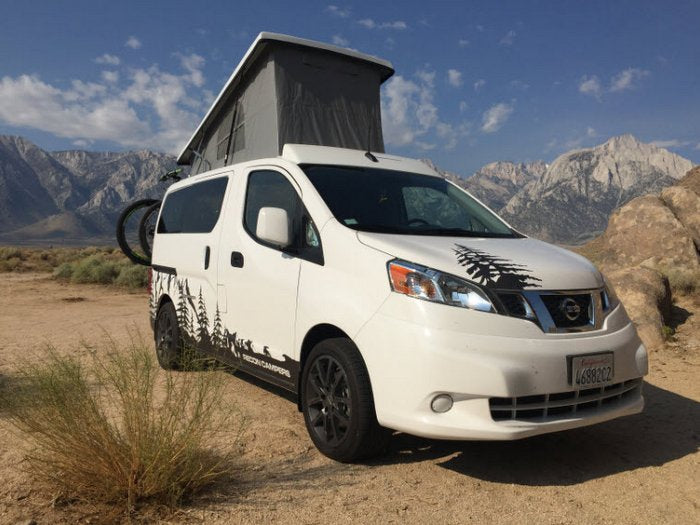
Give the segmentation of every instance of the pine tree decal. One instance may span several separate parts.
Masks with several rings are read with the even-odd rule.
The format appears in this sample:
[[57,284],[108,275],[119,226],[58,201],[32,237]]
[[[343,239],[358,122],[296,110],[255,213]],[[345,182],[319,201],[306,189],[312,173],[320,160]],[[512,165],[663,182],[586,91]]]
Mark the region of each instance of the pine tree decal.
[[458,263],[466,268],[466,272],[472,280],[488,288],[511,289],[522,289],[526,287],[540,287],[536,283],[542,280],[531,275],[531,271],[522,265],[516,264],[509,260],[488,254],[482,251],[455,243],[456,248],[453,250],[457,257]]
[[190,317],[188,309],[186,296],[185,294],[184,281],[177,282],[178,294],[178,303],[176,311],[178,323],[183,341],[186,345],[189,343],[192,332],[190,330]]
[[202,288],[200,287],[198,298],[197,320],[198,324],[197,337],[198,341],[203,347],[207,347],[211,344],[208,326],[208,318],[202,292]]
[[222,323],[220,315],[220,311],[217,302],[215,313],[212,330],[211,339],[211,344],[215,350],[222,350],[225,344],[224,340],[224,336],[222,330]]

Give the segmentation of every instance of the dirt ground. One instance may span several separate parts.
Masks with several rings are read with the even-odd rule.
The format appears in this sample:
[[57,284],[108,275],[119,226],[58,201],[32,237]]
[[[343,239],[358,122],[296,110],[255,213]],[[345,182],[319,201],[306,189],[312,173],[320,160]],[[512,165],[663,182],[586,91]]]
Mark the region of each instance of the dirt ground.
[[[276,391],[263,388],[252,379],[229,376],[228,396],[248,418],[238,478],[167,519],[174,523],[528,523],[549,524],[572,523],[700,523],[700,476],[698,446],[700,439],[700,323],[697,297],[693,305],[689,298],[676,306],[677,340],[653,354],[644,392],[648,403],[644,413],[596,426],[514,442],[439,442],[402,435],[395,436],[390,453],[380,461],[364,465],[343,465],[324,458],[313,448],[294,402]],[[80,341],[98,342],[106,331],[120,341],[136,328],[149,337],[146,294],[131,294],[100,286],[60,284],[39,274],[0,274],[0,376],[10,377],[21,359],[38,359],[46,342],[63,351],[79,351]],[[0,523],[16,523],[34,519],[38,523],[98,523],[105,516],[86,507],[52,506],[52,496],[41,491],[21,468],[21,438],[12,431],[0,412]]]

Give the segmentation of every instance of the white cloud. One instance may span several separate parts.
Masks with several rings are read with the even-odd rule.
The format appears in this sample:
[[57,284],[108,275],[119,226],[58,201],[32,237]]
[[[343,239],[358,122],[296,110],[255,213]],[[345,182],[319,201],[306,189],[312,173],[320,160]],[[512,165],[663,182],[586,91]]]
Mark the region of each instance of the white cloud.
[[486,82],[484,79],[478,79],[473,85],[474,91],[478,92],[479,91],[485,86]]
[[189,74],[190,81],[197,87],[201,87],[204,83],[204,78],[201,70],[206,60],[201,56],[193,53],[192,54],[186,55],[176,54],[180,60],[182,66]]
[[115,71],[102,71],[101,74],[101,78],[102,78],[104,82],[111,84],[118,82],[119,78],[119,73]]
[[694,148],[694,150],[700,150],[700,142],[698,142]]
[[459,39],[458,42],[458,46],[462,48],[469,46],[470,42],[469,40],[465,39]]
[[406,22],[399,20],[395,21],[381,22],[377,22],[369,17],[365,19],[360,19],[357,23],[364,27],[368,29],[387,29],[404,30],[408,28]]
[[503,36],[499,42],[500,45],[505,46],[509,46],[513,45],[514,42],[517,34],[514,30],[510,30]]
[[512,104],[503,103],[499,103],[492,106],[482,114],[482,131],[486,133],[493,133],[499,130],[508,119],[512,113],[514,109]]
[[[690,145],[693,143],[690,141],[685,141],[677,139],[670,139],[668,140],[657,140],[651,141],[651,145],[652,144],[660,148],[676,148],[685,147]],[[699,149],[700,144],[694,149]]]
[[114,55],[107,54],[103,54],[103,55],[94,59],[97,64],[114,65],[119,65],[121,61],[120,62],[120,58]]
[[463,113],[467,111],[469,107],[467,103],[464,101],[460,101],[459,105],[459,109],[460,113]]
[[102,71],[102,83],[73,80],[66,89],[45,82],[35,75],[5,76],[0,79],[0,121],[13,126],[37,129],[65,138],[72,139],[82,146],[101,140],[112,141],[126,147],[149,148],[174,152],[179,151],[209,103],[206,90],[203,98],[201,87],[204,81],[201,71],[205,60],[194,54],[180,56],[182,72],[178,74],[163,71],[157,66],[132,70],[120,86],[118,72]]
[[132,35],[126,40],[125,45],[125,46],[135,50],[141,48],[142,44],[140,40],[136,37]]
[[527,90],[531,86],[522,80],[516,79],[511,81],[510,82],[509,84],[511,88],[523,91]]
[[400,75],[396,75],[385,84],[382,90],[382,117],[384,137],[387,144],[398,147],[411,145],[426,150],[436,148],[438,142],[446,149],[455,147],[458,139],[466,133],[466,127],[459,126],[455,129],[453,125],[444,122],[439,118],[438,109],[434,104],[435,90],[435,71],[419,70],[415,75],[415,80],[407,79]]
[[595,129],[589,126],[586,131],[586,133],[587,137],[592,138],[593,138],[597,136],[597,133]]
[[87,140],[81,139],[79,139],[72,142],[73,145],[81,148],[85,148],[89,146],[92,142]]
[[641,79],[649,75],[649,71],[636,68],[627,68],[611,78],[610,92],[616,92],[623,91],[632,89],[636,87],[636,83]]
[[601,83],[597,76],[594,75],[589,77],[587,76],[582,77],[578,87],[579,92],[600,99],[602,91]]
[[447,80],[450,85],[454,87],[459,87],[463,85],[462,73],[457,70],[453,69],[449,69],[447,72]]
[[346,18],[350,16],[351,12],[349,8],[342,8],[338,6],[334,5],[328,5],[325,10],[325,11],[329,13],[333,16],[340,18]]
[[348,40],[340,35],[333,35],[332,39],[332,43],[339,46],[346,47],[350,44],[349,40]]

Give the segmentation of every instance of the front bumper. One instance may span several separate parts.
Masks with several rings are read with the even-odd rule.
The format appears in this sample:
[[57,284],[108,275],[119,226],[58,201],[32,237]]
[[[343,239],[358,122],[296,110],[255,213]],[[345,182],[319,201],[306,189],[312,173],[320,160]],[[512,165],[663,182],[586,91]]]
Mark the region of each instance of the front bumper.
[[[489,404],[489,398],[512,398],[570,392],[576,389],[569,383],[567,356],[604,352],[614,352],[615,384],[643,377],[648,369],[646,350],[621,305],[609,314],[600,330],[581,334],[545,334],[535,325],[528,321],[421,301],[392,293],[385,303],[354,338],[366,362],[372,385],[378,422],[389,428],[429,438],[510,440],[588,425],[640,412],[644,403],[640,388],[616,402],[578,413],[529,419],[493,420]],[[435,395],[447,393],[455,400],[452,409],[444,413],[433,413],[430,404]]]

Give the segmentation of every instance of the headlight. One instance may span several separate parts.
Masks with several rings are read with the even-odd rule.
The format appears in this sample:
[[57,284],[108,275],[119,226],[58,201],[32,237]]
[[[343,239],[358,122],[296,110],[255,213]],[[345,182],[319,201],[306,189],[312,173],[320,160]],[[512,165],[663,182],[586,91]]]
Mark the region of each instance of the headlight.
[[610,283],[608,279],[601,273],[603,279],[604,285],[604,290],[602,295],[603,309],[606,312],[615,308],[619,304],[619,300],[615,291],[613,287]]
[[411,263],[399,260],[395,260],[388,263],[389,277],[393,291],[424,300],[477,310],[485,312],[496,312],[493,304],[484,291],[475,285],[457,277]]

